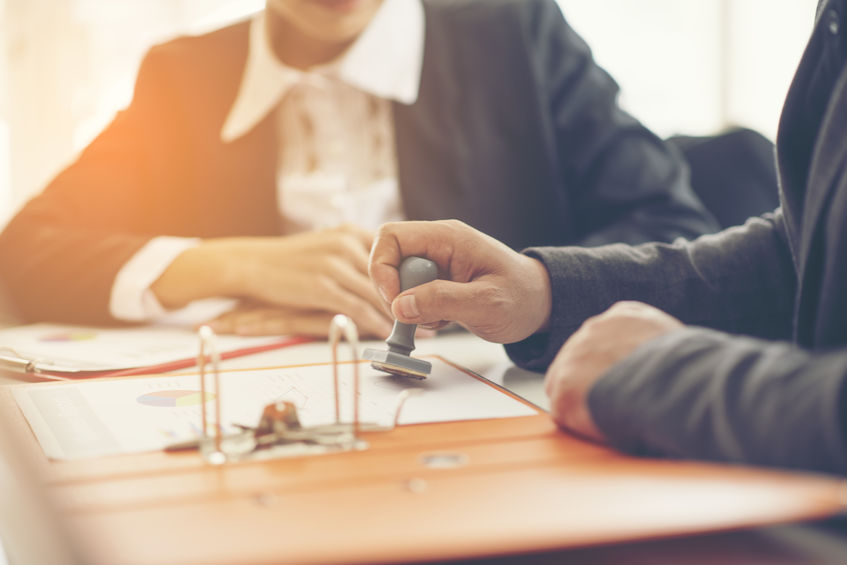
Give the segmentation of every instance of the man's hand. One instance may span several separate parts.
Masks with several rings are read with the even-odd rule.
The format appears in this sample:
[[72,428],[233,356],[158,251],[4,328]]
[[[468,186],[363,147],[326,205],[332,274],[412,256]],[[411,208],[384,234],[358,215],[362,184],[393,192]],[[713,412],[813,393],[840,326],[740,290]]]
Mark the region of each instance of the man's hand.
[[594,383],[613,366],[635,351],[639,346],[654,338],[684,326],[679,320],[651,306],[638,302],[617,302],[605,312],[589,319],[565,343],[548,369],[545,384],[547,393],[551,401],[551,415],[559,425],[581,436],[598,441],[603,441],[604,437],[593,421],[587,402],[589,392]]
[[[379,292],[391,306],[392,313],[402,322],[437,327],[448,321],[456,321],[477,335],[490,341],[505,343],[520,341],[547,325],[552,303],[549,275],[542,263],[525,255],[517,253],[498,241],[456,220],[433,222],[402,222],[386,224],[378,232],[370,257],[369,272]],[[424,256],[438,264],[440,279],[399,293],[398,267],[405,256]]]
[[[205,240],[202,244],[181,254],[151,287],[163,305],[169,308],[179,308],[193,300],[215,296],[224,296],[245,298],[265,305],[264,311],[238,312],[228,321],[225,317],[219,324],[239,325],[244,333],[270,333],[273,328],[289,333],[304,333],[308,335],[326,335],[332,314],[342,313],[353,319],[363,335],[385,337],[389,335],[393,322],[389,311],[372,286],[367,275],[368,252],[373,238],[371,233],[352,225],[337,228],[308,232],[283,237],[243,237]],[[283,320],[289,313],[295,317]],[[323,331],[318,330],[327,321]]]

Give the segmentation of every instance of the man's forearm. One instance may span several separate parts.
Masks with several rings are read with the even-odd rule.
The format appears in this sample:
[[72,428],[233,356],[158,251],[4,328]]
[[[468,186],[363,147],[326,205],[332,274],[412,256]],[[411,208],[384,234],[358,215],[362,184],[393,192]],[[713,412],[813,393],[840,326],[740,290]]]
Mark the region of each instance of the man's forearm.
[[595,384],[589,394],[589,407],[594,421],[614,446],[635,453],[737,462],[839,473],[847,473],[847,443],[844,436],[844,389],[847,378],[847,350],[817,354],[800,349],[787,342],[772,342],[736,336],[699,328],[685,328],[648,342],[614,367]]
[[535,369],[545,369],[564,341],[588,318],[602,312],[619,300],[634,300],[652,305],[687,323],[743,334],[778,339],[788,339],[791,334],[792,310],[796,279],[790,254],[783,232],[781,216],[768,215],[750,220],[747,224],[689,242],[674,244],[649,244],[633,247],[620,244],[596,248],[534,248],[525,252],[542,260],[550,273],[553,290],[553,309],[550,321],[550,334],[541,340],[537,336],[524,343],[510,345],[506,351],[520,365]]

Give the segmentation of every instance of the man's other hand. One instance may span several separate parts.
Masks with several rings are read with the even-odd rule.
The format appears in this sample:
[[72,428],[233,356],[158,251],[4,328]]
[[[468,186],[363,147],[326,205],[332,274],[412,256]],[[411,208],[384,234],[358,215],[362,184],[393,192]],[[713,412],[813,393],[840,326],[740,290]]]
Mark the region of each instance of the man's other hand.
[[684,326],[680,321],[660,310],[641,302],[628,301],[617,303],[601,314],[586,320],[579,330],[572,335],[562,347],[547,372],[545,384],[547,393],[551,401],[551,415],[558,425],[578,435],[597,441],[604,441],[604,437],[593,421],[588,405],[588,395],[594,383],[612,367],[635,351],[638,347],[652,339]]

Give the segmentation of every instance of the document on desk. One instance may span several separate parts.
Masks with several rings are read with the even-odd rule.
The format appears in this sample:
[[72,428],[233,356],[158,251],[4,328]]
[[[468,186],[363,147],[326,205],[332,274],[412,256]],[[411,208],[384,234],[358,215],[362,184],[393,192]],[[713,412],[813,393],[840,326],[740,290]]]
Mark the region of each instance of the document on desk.
[[[187,328],[157,325],[121,328],[109,328],[39,323],[0,330],[0,355],[32,362],[36,372],[72,376],[81,373],[111,372],[137,368],[153,368],[147,372],[162,372],[193,365],[198,351],[199,343],[197,333]],[[299,343],[304,339],[275,336],[249,337],[222,335],[216,341],[219,351],[230,356],[249,353],[259,349],[285,345],[290,339]]]
[[[199,389],[199,376],[193,375],[141,377],[66,383],[41,383],[14,386],[12,393],[48,457],[55,459],[76,459],[157,450],[173,443],[195,439],[201,434],[201,402],[205,401],[210,419],[214,408],[215,393],[208,387],[204,400]],[[407,424],[513,417],[536,414],[538,410],[486,382],[436,357],[432,357],[433,369],[429,378],[421,381],[392,376],[373,370],[364,361],[360,365],[360,421],[391,424],[401,391],[415,388],[420,392],[407,398],[398,423]],[[330,364],[221,372],[220,399],[224,433],[238,431],[237,425],[256,425],[264,406],[272,401],[285,400],[295,403],[303,426],[334,422],[333,376]],[[341,419],[349,422],[352,417],[352,363],[339,367]]]

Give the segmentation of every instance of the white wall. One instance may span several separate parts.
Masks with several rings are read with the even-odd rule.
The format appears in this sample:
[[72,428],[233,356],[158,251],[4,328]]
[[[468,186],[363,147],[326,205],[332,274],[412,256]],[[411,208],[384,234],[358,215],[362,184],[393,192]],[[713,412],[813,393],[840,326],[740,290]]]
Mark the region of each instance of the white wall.
[[[731,93],[726,110],[728,120],[746,124],[771,136],[776,136],[776,119],[781,112],[786,92],[812,28],[817,0],[724,0],[731,8],[726,82]],[[776,13],[772,20],[766,15],[770,9]]]
[[812,26],[816,0],[558,0],[567,19],[592,47],[596,58],[618,81],[622,88],[621,103],[650,127],[664,136],[676,133],[707,134],[734,124],[752,127],[773,138],[786,91]]

